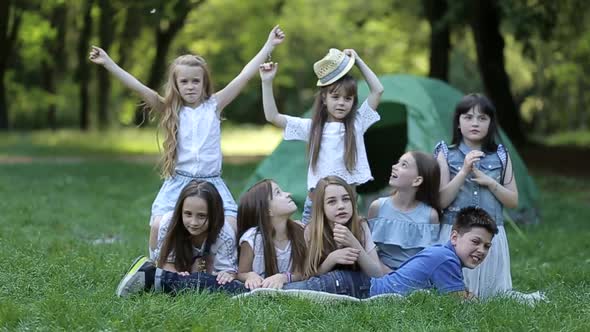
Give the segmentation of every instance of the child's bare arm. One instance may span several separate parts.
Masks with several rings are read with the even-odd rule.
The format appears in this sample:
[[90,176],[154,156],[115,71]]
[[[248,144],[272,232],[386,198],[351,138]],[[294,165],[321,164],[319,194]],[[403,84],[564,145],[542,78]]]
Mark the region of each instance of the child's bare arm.
[[163,98],[160,96],[153,90],[143,84],[137,79],[117,65],[108,55],[104,50],[96,46],[92,46],[92,50],[90,51],[89,58],[92,62],[101,65],[118,79],[126,86],[133,91],[139,94],[144,101],[153,109],[157,110],[161,109],[161,106]]
[[216,93],[218,107],[217,111],[220,112],[230,103],[234,100],[241,91],[246,85],[249,80],[255,75],[259,67],[268,57],[276,46],[283,42],[285,35],[277,24],[271,31],[265,44],[236,77],[223,89]]
[[278,64],[270,62],[261,65],[259,69],[262,83],[262,87],[263,107],[266,120],[276,126],[281,128],[285,128],[286,124],[286,120],[284,116],[278,112],[273,92],[273,80],[276,74],[278,68]]
[[360,57],[355,50],[351,49],[345,49],[343,52],[349,56],[355,58],[355,64],[360,70],[368,85],[370,92],[368,98],[367,98],[369,106],[373,109],[376,110],[380,102],[381,96],[384,90],[383,86],[379,80],[377,76],[370,68]]

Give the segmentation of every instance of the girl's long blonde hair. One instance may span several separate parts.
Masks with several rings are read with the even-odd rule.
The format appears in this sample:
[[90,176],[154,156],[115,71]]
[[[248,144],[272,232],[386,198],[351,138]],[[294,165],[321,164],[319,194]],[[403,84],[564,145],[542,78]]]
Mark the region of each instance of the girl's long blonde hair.
[[[352,216],[346,225],[355,237],[361,244],[364,248],[365,236],[362,225],[362,220],[358,215],[356,203],[356,194],[352,187],[339,177],[335,176],[328,176],[319,180],[314,191],[312,214],[310,225],[310,235],[308,247],[308,254],[304,273],[306,277],[317,275],[320,266],[330,253],[338,249],[333,237],[333,227],[332,222],[327,219],[324,212],[324,198],[327,185],[337,185],[345,188],[350,197],[352,204]],[[358,264],[355,263],[351,268],[358,269]]]
[[161,108],[162,112],[158,112],[161,116],[157,129],[164,131],[164,137],[163,148],[164,152],[160,160],[161,176],[165,178],[172,176],[174,171],[177,153],[177,135],[179,123],[179,112],[184,104],[179,91],[176,81],[176,72],[177,66],[181,65],[199,67],[203,69],[203,76],[201,102],[208,100],[213,94],[213,86],[210,73],[207,65],[204,59],[200,56],[187,54],[178,57],[171,63],[168,69],[168,76]]
[[358,103],[357,86],[355,79],[351,76],[347,74],[330,85],[321,87],[319,93],[314,101],[313,110],[312,121],[307,149],[308,156],[312,169],[316,169],[321,143],[324,126],[328,118],[328,113],[325,101],[329,93],[333,93],[341,90],[345,95],[354,97],[353,104],[350,111],[343,120],[345,131],[345,142],[344,159],[346,168],[350,173],[356,167],[357,157],[356,140],[354,126]]

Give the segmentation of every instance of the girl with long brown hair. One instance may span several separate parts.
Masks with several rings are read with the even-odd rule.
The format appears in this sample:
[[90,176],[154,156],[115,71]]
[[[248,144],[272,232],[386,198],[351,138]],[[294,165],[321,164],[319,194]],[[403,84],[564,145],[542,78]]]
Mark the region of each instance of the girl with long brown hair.
[[280,288],[291,282],[301,280],[303,275],[306,252],[306,247],[303,235],[303,226],[289,218],[298,209],[289,193],[284,191],[273,181],[267,179],[261,181],[254,185],[241,197],[238,212],[238,226],[240,238],[240,248],[239,271],[237,278],[245,283],[245,287],[249,289],[264,288]]
[[397,163],[392,166],[389,184],[393,190],[390,195],[376,199],[370,204],[368,216],[373,239],[378,247],[378,253],[384,271],[388,273],[400,267],[402,263],[427,247],[438,242],[440,209],[439,196],[440,170],[436,159],[432,156],[423,152],[411,151],[402,155]]
[[140,256],[132,265],[117,287],[117,295],[123,297],[142,291],[160,291],[174,293],[188,289],[199,290],[221,290],[233,293],[240,293],[246,291],[242,284],[234,280],[237,272],[237,249],[234,229],[224,220],[222,199],[214,185],[208,182],[194,180],[184,187],[173,210],[162,217],[157,234],[156,248],[152,251],[153,260]]
[[[341,177],[349,184],[354,186],[362,184],[373,179],[367,158],[363,135],[380,117],[376,110],[384,87],[376,76],[353,49],[340,50],[330,49],[329,53],[322,59],[314,64],[314,70],[319,80],[317,84],[320,88],[314,103],[312,119],[307,119],[279,114],[272,91],[272,83],[278,67],[277,63],[266,63],[260,66],[262,85],[263,104],[266,120],[278,127],[284,128],[284,140],[300,140],[308,142],[307,151],[309,159],[307,182],[307,189],[311,194],[319,179],[332,175]],[[358,101],[356,80],[348,73],[355,63],[367,82],[370,91],[366,100],[357,109]],[[305,225],[309,222],[311,211],[311,199],[309,196],[305,202],[302,221]]]

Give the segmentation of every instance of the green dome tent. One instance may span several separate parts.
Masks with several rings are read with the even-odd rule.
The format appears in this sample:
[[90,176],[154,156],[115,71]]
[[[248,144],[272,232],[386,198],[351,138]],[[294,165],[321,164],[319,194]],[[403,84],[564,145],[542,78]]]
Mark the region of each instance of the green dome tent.
[[[382,118],[365,133],[365,144],[374,180],[357,188],[362,198],[374,198],[376,193],[386,188],[390,173],[391,166],[405,151],[416,150],[432,153],[437,142],[444,140],[450,144],[451,138],[452,117],[457,103],[463,95],[460,91],[439,80],[407,75],[388,75],[379,77],[385,89],[378,110]],[[292,194],[299,207],[302,207],[306,194],[307,163],[305,142],[297,141],[282,141],[272,154],[262,161],[248,181],[248,187],[263,178],[271,178]],[[537,223],[537,215],[535,205],[538,195],[536,187],[522,159],[503,131],[500,129],[500,139],[508,150],[512,161],[519,192],[519,208],[508,212],[515,220],[525,223]],[[359,104],[365,99],[368,93],[368,87],[364,81],[359,83]],[[367,210],[361,208],[363,215]],[[309,117],[310,111],[304,116]]]

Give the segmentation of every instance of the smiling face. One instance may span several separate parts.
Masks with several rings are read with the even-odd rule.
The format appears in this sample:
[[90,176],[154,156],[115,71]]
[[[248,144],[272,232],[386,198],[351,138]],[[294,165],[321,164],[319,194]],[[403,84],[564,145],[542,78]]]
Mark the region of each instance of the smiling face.
[[451,242],[455,249],[456,253],[464,267],[472,269],[480,265],[487,255],[492,244],[491,243],[493,236],[486,228],[474,226],[471,230],[461,235],[457,230],[453,230],[451,234]]
[[392,166],[391,175],[389,181],[389,185],[397,189],[401,189],[413,187],[418,187],[422,182],[422,178],[423,177],[419,176],[416,161],[412,155],[412,154],[408,152],[401,156],[398,162]]
[[272,182],[271,184],[272,190],[272,198],[269,199],[269,208],[271,216],[289,216],[293,214],[297,209],[297,207],[291,196],[291,194],[282,190],[276,183]]
[[339,185],[331,184],[326,186],[323,203],[325,217],[332,223],[337,223],[343,225],[347,224],[350,220],[353,214],[353,205],[352,199],[346,189]]
[[175,70],[176,74],[176,86],[185,105],[191,107],[195,107],[200,104],[203,96],[204,69],[199,66],[177,65]]
[[465,113],[460,115],[459,120],[459,128],[463,137],[463,139],[467,141],[467,143],[473,143],[473,145],[480,145],[483,140],[487,135],[491,120],[489,116],[481,111],[479,107],[475,106]]
[[184,226],[191,236],[195,237],[203,234],[207,231],[208,227],[208,209],[207,202],[203,199],[199,197],[195,196],[189,196],[184,200],[182,208],[182,221]]
[[327,93],[324,97],[324,102],[326,106],[328,117],[327,122],[342,122],[351,111],[354,103],[354,96],[346,94],[345,88],[340,88],[333,91]]

